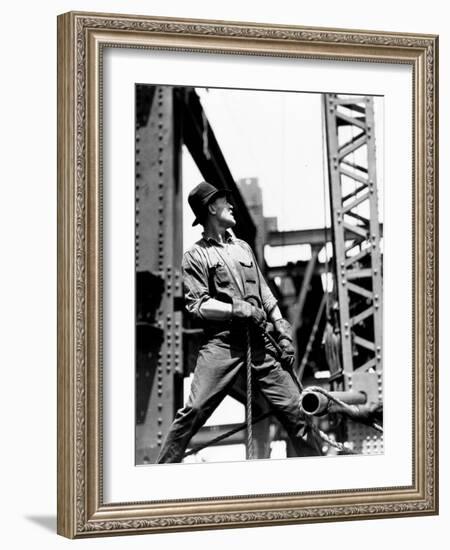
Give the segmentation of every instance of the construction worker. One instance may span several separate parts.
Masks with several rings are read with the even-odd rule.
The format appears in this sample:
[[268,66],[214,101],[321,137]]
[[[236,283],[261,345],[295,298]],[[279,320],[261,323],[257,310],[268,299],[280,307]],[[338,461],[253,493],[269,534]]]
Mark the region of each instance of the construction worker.
[[[227,191],[217,189],[207,182],[202,182],[191,191],[188,201],[195,215],[194,225],[201,224],[204,228],[203,238],[184,254],[182,268],[185,306],[189,314],[202,322],[204,329],[204,341],[199,351],[188,400],[177,413],[157,460],[157,463],[180,462],[191,438],[202,426],[227,394],[240,371],[245,368],[249,342],[251,352],[251,374],[289,435],[298,457],[321,454],[317,445],[306,440],[304,433],[305,423],[299,407],[300,391],[290,374],[282,368],[281,363],[292,364],[294,356],[290,324],[282,317],[279,308],[258,267],[253,252],[247,243],[232,236],[229,230],[236,224]],[[265,338],[264,329],[267,319],[274,324],[278,350]],[[249,341],[246,336],[249,326]]]

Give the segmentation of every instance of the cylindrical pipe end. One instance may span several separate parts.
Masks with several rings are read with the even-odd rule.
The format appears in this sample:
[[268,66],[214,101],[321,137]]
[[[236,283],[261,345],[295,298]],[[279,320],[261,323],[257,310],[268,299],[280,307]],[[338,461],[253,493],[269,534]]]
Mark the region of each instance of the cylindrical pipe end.
[[312,391],[305,391],[300,398],[300,406],[305,415],[312,416],[318,416],[322,415],[326,413],[328,409],[329,399],[324,395],[318,392]]

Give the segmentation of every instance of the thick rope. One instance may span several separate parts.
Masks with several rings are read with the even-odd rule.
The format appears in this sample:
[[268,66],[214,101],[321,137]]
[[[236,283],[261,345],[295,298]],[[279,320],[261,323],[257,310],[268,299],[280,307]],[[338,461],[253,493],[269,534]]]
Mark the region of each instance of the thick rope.
[[248,325],[246,327],[246,377],[247,383],[246,388],[247,392],[246,399],[246,409],[247,431],[247,459],[253,459],[254,457],[252,425],[252,374],[251,352],[250,331]]
[[358,453],[356,453],[347,447],[342,443],[336,441],[330,438],[326,433],[321,430],[310,421],[309,420],[308,426],[323,440],[330,446],[335,448],[344,454],[354,455]]
[[[247,428],[247,423],[243,422],[232,429],[214,438],[207,442],[194,447],[188,451],[183,455],[183,458],[197,453],[204,449],[219,443],[224,440],[233,435]],[[269,417],[273,414],[273,410],[269,410],[269,411],[258,416],[252,419],[252,425],[256,424],[261,421]]]

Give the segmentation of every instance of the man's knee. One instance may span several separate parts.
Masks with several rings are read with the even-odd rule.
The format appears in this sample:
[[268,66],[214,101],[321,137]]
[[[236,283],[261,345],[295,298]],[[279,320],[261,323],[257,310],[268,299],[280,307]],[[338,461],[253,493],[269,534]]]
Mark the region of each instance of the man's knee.
[[196,403],[189,403],[189,401],[186,405],[177,411],[174,421],[177,423],[185,421],[189,421],[191,422],[196,420],[200,415],[201,407]]
[[301,417],[300,398],[296,395],[290,395],[285,398],[282,403],[282,408],[285,412],[291,416],[296,417]]

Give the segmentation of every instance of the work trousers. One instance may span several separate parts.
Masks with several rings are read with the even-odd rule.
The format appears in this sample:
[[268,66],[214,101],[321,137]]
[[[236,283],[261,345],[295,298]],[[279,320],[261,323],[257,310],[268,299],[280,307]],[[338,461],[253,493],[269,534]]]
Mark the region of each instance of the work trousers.
[[[180,462],[191,439],[207,420],[224,398],[241,370],[246,368],[246,356],[247,348],[246,329],[243,325],[211,335],[200,349],[194,373],[189,397],[185,406],[178,411],[157,460],[158,463]],[[304,417],[299,408],[300,391],[289,373],[282,368],[277,358],[277,352],[262,334],[252,330],[250,334],[252,366],[252,377],[257,383],[262,393],[268,401],[274,413],[283,425],[287,432],[298,456],[308,456],[321,454],[317,445],[307,441],[304,434]]]

